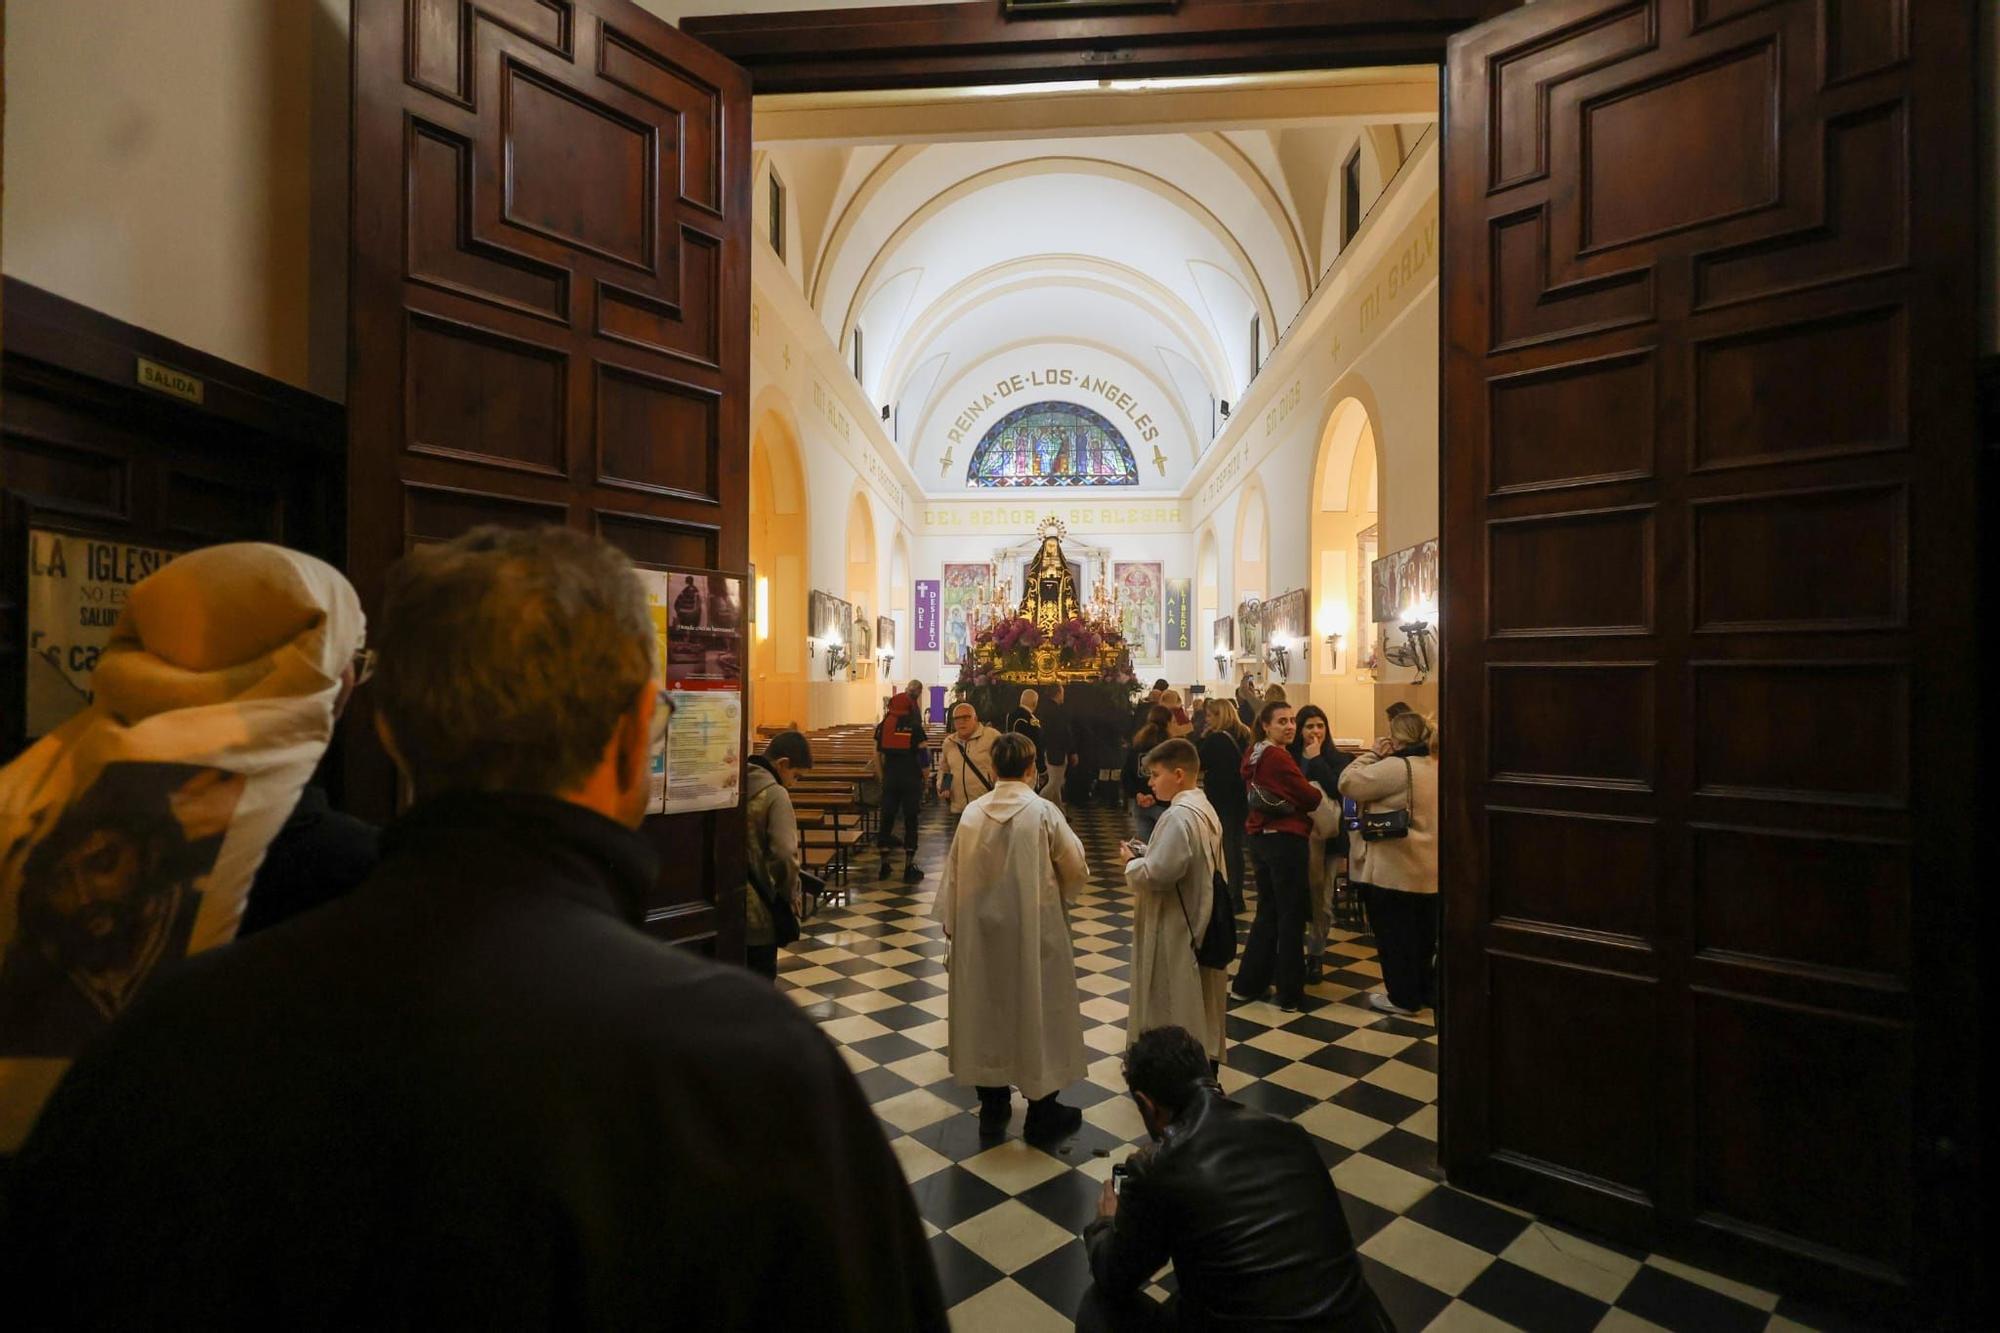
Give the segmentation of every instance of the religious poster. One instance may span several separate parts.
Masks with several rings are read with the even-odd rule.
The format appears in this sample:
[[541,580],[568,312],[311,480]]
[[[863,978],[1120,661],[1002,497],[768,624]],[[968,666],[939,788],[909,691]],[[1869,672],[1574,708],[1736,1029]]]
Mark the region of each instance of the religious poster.
[[897,651],[898,628],[895,620],[888,616],[879,616],[876,623],[876,651],[878,655],[885,655],[893,659]]
[[1239,656],[1258,662],[1262,661],[1265,645],[1263,634],[1262,601],[1255,595],[1251,595],[1239,604],[1236,618]]
[[1232,656],[1235,649],[1235,621],[1233,617],[1224,616],[1215,619],[1212,623],[1212,636],[1211,653],[1220,652]]
[[666,686],[674,710],[666,740],[664,788],[658,810],[667,813],[728,808],[738,803],[742,760],[741,579],[723,573],[669,574],[666,658]]
[[1186,578],[1166,580],[1165,626],[1165,648],[1169,651],[1188,651],[1191,647],[1191,580]]
[[991,597],[994,578],[993,566],[989,563],[947,563],[942,566],[941,625],[943,660],[946,665],[958,665],[967,654],[972,638],[975,609]]
[[98,658],[110,638],[131,586],[171,560],[175,551],[35,528],[30,530],[27,587],[26,735],[34,739],[51,731],[91,702],[90,679]]
[[809,592],[809,605],[808,636],[819,642],[844,642],[848,617],[845,611],[845,603],[831,595],[815,589]]
[[1121,629],[1136,663],[1155,664],[1163,660],[1164,588],[1163,567],[1160,562],[1121,562],[1113,564],[1113,590],[1120,614]]
[[[635,571],[645,590],[656,639],[656,654],[664,675],[668,647],[669,603],[669,575],[659,571],[640,569]],[[666,741],[663,737],[653,748],[649,758],[649,794],[647,809],[651,812],[658,811],[664,796],[666,781]]]
[[1407,616],[1420,610],[1426,618],[1435,618],[1439,602],[1439,549],[1437,539],[1433,539],[1376,559],[1371,564],[1371,620],[1377,623],[1400,622]]
[[914,630],[913,651],[924,652],[939,650],[940,580],[918,580],[915,585]]
[[1298,652],[1309,635],[1308,612],[1308,593],[1301,588],[1272,597],[1262,604],[1264,619],[1264,642],[1266,646],[1282,643],[1292,652]]

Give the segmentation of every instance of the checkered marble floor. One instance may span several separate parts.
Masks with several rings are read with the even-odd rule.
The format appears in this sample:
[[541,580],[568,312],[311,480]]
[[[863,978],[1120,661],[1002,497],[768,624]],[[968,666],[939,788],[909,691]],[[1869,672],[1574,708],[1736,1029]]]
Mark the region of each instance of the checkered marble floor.
[[[1090,855],[1093,881],[1071,915],[1087,1047],[1098,1057],[1061,1100],[1084,1109],[1084,1124],[1068,1141],[1045,1152],[1021,1140],[1022,1098],[1004,1140],[980,1139],[975,1091],[952,1083],[947,1062],[947,946],[930,910],[946,843],[944,812],[925,809],[918,861],[929,873],[920,885],[877,879],[874,856],[857,861],[850,907],[826,907],[782,957],[779,985],[837,1043],[861,1082],[911,1185],[959,1333],[1029,1333],[1066,1328],[1089,1278],[1079,1234],[1094,1215],[1101,1182],[1147,1135],[1119,1075],[1130,970],[1131,904],[1116,854],[1125,816],[1111,807],[1074,809],[1071,818]],[[1576,1233],[1445,1185],[1436,1163],[1438,1037],[1431,1020],[1383,1016],[1365,1007],[1368,990],[1381,986],[1372,937],[1337,930],[1304,1012],[1288,1015],[1269,1003],[1231,1000],[1222,1087],[1233,1098],[1308,1128],[1338,1188],[1370,1282],[1402,1330],[1671,1330],[1690,1333],[1854,1327],[1852,1322],[1668,1259]]]

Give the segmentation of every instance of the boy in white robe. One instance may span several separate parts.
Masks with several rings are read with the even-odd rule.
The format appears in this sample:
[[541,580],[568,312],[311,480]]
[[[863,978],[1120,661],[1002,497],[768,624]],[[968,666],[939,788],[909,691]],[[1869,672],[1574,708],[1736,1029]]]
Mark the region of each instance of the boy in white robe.
[[1212,910],[1212,878],[1221,861],[1221,820],[1200,786],[1199,756],[1192,743],[1173,738],[1152,749],[1142,760],[1152,791],[1164,810],[1148,844],[1124,843],[1126,880],[1134,895],[1133,959],[1128,1018],[1128,1043],[1153,1028],[1178,1026],[1199,1037],[1217,1067],[1224,1055],[1227,972],[1199,966],[1194,946],[1207,929]]
[[956,1082],[979,1090],[982,1134],[1003,1132],[1011,1111],[1011,1087],[1019,1087],[1030,1103],[1023,1137],[1053,1140],[1071,1132],[1081,1123],[1081,1111],[1056,1102],[1057,1090],[1083,1077],[1086,1067],[1073,949],[1065,909],[1089,879],[1083,845],[1058,809],[1030,788],[1036,750],[1028,737],[1009,733],[995,740],[990,754],[997,786],[968,805],[951,844],[934,910],[952,944],[949,968],[949,1059]]

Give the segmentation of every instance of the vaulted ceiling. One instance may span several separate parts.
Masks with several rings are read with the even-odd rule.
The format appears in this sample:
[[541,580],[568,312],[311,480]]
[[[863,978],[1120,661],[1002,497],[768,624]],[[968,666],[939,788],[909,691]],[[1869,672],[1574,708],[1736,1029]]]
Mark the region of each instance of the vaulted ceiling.
[[753,123],[758,142],[759,233],[768,235],[769,174],[775,171],[786,195],[784,264],[850,366],[858,333],[863,391],[889,410],[895,438],[933,494],[968,493],[967,464],[981,435],[1012,408],[1051,399],[1077,403],[1118,426],[1140,461],[1140,491],[1178,490],[1222,423],[1221,403],[1236,402],[1338,254],[1344,163],[1356,156],[1362,211],[1392,177],[1436,110],[1435,76],[1427,69],[759,99]]

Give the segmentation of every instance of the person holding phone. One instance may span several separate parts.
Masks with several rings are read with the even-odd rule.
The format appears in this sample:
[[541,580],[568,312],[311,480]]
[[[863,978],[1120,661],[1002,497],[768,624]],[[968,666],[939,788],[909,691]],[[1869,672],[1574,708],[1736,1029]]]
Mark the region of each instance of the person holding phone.
[[[1082,1233],[1093,1280],[1075,1312],[1078,1333],[1205,1328],[1314,1329],[1342,1333],[1389,1333],[1393,1328],[1360,1266],[1339,1195],[1310,1135],[1297,1123],[1257,1111],[1225,1097],[1208,1071],[1206,1048],[1186,1029],[1170,1026],[1143,1031],[1124,1055],[1124,1077],[1153,1143],[1117,1166],[1100,1193],[1097,1219]],[[1171,1259],[1178,1291],[1165,1306],[1144,1294],[1154,1272]]]
[[1222,822],[1200,787],[1201,768],[1195,747],[1184,739],[1171,739],[1152,749],[1143,760],[1153,795],[1164,809],[1150,844],[1133,841],[1122,844],[1127,885],[1134,893],[1132,964],[1127,1028],[1131,1038],[1154,1027],[1176,1025],[1197,1033],[1217,1066],[1224,1055],[1227,971],[1201,967],[1196,958],[1197,943],[1207,929],[1213,907],[1213,878],[1222,865]]

